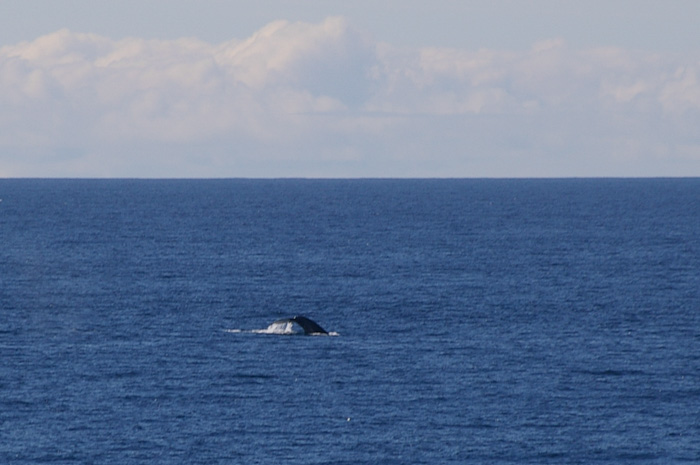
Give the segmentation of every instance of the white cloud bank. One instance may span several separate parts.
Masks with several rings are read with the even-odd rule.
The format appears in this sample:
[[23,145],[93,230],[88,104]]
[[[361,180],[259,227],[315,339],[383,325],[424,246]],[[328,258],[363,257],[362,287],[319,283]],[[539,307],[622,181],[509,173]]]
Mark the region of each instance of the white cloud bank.
[[66,30],[0,49],[0,176],[268,177],[287,176],[353,177],[358,176],[700,176],[700,57],[658,54],[612,48],[573,50],[559,39],[538,43],[526,52],[427,48],[407,50],[376,42],[340,18],[330,18],[319,24],[272,22],[247,39],[211,44],[192,38],[164,41],[133,38],[118,40]]

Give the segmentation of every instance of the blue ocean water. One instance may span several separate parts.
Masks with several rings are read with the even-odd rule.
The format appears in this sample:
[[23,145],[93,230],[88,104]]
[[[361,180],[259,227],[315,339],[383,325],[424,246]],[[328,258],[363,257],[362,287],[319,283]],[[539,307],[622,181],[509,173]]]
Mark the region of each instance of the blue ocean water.
[[[0,180],[0,463],[7,464],[279,464],[575,464],[661,464],[700,463],[700,179],[569,179],[565,180]],[[303,313],[337,336],[261,334],[272,321]]]

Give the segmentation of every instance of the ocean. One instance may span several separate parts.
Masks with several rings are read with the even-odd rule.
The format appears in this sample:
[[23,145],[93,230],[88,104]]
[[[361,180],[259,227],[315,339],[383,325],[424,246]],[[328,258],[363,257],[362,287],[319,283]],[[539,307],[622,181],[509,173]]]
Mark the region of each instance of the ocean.
[[[700,178],[674,179],[212,180],[76,180],[2,179],[0,185],[0,464],[681,464],[700,463]],[[274,321],[305,314],[332,334],[328,335],[288,334],[270,327]]]

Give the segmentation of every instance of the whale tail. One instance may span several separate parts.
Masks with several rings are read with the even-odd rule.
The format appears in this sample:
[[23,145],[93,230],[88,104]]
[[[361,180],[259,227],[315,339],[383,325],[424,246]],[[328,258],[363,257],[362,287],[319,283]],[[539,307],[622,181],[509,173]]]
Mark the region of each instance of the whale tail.
[[235,329],[236,330],[225,330],[228,332],[249,332],[261,334],[274,334],[291,335],[295,334],[314,335],[321,335],[338,336],[338,332],[328,332],[318,324],[312,320],[304,316],[299,315],[292,318],[279,319],[273,322],[265,329],[258,329],[247,331]]
[[328,332],[315,322],[307,317],[301,316],[296,316],[290,319],[295,322],[301,326],[306,334],[328,334]]

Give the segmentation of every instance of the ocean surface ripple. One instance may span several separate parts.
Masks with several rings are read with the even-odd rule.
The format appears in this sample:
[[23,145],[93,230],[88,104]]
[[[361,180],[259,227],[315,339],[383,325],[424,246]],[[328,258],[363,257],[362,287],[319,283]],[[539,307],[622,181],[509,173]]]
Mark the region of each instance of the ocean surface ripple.
[[[176,464],[360,464],[563,464],[700,464],[700,179],[415,180],[2,180],[0,187],[0,464]],[[269,329],[274,320],[304,313],[339,337],[291,337]]]

